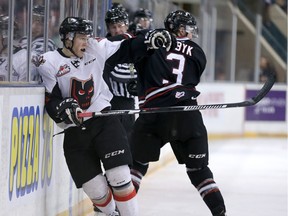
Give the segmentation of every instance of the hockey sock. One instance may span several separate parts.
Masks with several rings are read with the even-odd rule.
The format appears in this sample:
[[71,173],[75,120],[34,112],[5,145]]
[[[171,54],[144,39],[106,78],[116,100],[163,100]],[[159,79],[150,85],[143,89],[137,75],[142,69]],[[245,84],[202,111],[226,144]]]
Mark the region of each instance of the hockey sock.
[[140,185],[142,179],[145,174],[146,174],[149,167],[149,163],[142,163],[134,160],[131,169],[131,175],[133,184],[136,190],[136,192],[138,192]]
[[219,215],[219,216],[226,212],[225,207],[224,200],[218,187],[213,179],[213,175],[209,168],[205,166],[205,168],[198,170],[194,170],[187,168],[187,173],[191,181],[191,182],[196,188],[213,215]]
[[123,165],[125,166],[120,166],[106,171],[106,176],[111,187],[112,187],[113,195],[116,205],[120,213],[120,215],[127,216],[138,216],[139,212],[138,206],[138,202],[136,196],[136,191],[133,184],[132,184],[130,172],[128,165]]
[[116,208],[115,201],[113,199],[112,192],[109,187],[108,189],[108,193],[105,196],[100,199],[93,199],[92,201],[94,206],[100,210],[102,212],[108,215],[113,213],[114,212]]
[[119,211],[120,211],[121,215],[134,216],[138,215],[138,203],[136,197],[136,191],[131,181],[125,185],[123,185],[119,187],[112,187],[113,189],[113,196]]
[[112,195],[112,192],[108,185],[106,178],[103,175],[99,174],[94,178],[83,184],[82,187],[84,191],[92,201],[94,206],[102,212],[108,215],[113,213],[116,209],[116,205]]

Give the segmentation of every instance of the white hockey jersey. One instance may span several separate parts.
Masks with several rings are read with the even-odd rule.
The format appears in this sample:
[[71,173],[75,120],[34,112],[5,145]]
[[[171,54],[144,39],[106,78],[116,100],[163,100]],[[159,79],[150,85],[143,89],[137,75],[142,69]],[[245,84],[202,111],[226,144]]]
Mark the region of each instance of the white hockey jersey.
[[[13,50],[12,62],[12,70],[11,79],[10,81],[16,82],[16,81],[20,82],[24,82],[28,81],[27,78],[28,74],[27,67],[27,39],[28,38],[24,37],[19,41],[20,45]],[[31,63],[35,63],[33,58],[37,58],[40,55],[44,53],[44,38],[40,37],[35,39],[32,43],[31,48],[31,59],[32,57]],[[8,56],[4,54],[0,57],[0,81],[7,81],[9,80],[8,65]],[[34,64],[30,64],[31,75],[30,80],[35,81],[39,81],[39,76],[36,69]],[[51,51],[57,49],[57,47],[54,42],[50,39],[48,41],[48,50]]]
[[[13,54],[12,59],[12,69],[11,80],[9,81],[26,81],[27,75],[27,66],[26,68],[27,63],[26,58],[27,60],[27,53],[26,49],[22,49]],[[7,81],[9,80],[8,65],[8,56],[3,56],[1,57],[0,58],[0,81]]]
[[[39,62],[38,72],[41,76],[47,92],[52,94],[52,92],[56,90],[53,88],[59,88],[62,98],[71,97],[76,99],[83,110],[90,111],[100,111],[110,106],[110,101],[113,96],[103,78],[103,70],[107,59],[119,49],[121,41],[110,42],[106,39],[98,40],[91,38],[88,41],[88,46],[84,54],[83,58],[72,57],[72,58],[65,57],[60,50],[51,51],[43,54]],[[65,125],[62,123],[58,125],[63,128],[66,128],[73,125]]]
[[[31,62],[32,64],[30,65],[31,75],[30,80],[35,81],[39,81],[40,79],[35,64],[35,59],[37,59],[40,55],[44,53],[45,47],[44,49],[45,40],[44,42],[44,37],[36,37],[38,38],[34,38],[31,44]],[[23,51],[26,51],[25,55],[22,55],[20,59],[18,56],[18,64],[24,65],[26,66],[25,68],[21,67],[21,68],[18,67],[14,69],[18,72],[16,73],[22,73],[23,69],[27,74],[27,49],[28,44],[26,35],[20,39],[19,44]],[[57,49],[57,47],[53,40],[49,39],[48,38],[47,45],[47,51],[52,51]],[[20,71],[17,70],[19,69]]]

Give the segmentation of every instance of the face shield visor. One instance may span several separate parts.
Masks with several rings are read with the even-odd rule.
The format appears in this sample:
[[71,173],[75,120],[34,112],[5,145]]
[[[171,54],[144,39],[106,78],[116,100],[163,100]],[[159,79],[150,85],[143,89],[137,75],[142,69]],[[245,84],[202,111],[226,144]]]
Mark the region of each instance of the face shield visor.
[[192,38],[198,38],[198,27],[196,25],[190,26],[192,25],[188,26],[190,25],[186,25],[185,28],[186,33],[191,33],[192,34]]

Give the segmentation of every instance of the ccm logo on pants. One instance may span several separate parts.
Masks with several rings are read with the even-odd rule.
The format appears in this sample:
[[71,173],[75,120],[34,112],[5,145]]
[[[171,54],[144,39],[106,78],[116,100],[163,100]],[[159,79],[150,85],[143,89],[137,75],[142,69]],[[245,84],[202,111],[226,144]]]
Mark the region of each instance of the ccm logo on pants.
[[125,150],[123,149],[124,150],[119,150],[109,153],[105,155],[105,158],[108,158],[122,154],[124,154]]
[[198,159],[203,158],[207,155],[205,154],[188,154],[190,155],[187,157],[192,158]]

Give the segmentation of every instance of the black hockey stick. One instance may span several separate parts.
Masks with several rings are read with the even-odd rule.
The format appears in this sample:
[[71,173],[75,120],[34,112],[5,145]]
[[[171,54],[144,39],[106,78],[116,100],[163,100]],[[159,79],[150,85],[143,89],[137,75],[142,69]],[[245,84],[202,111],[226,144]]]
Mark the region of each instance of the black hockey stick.
[[273,74],[269,74],[267,80],[262,87],[255,96],[245,101],[241,102],[232,103],[214,104],[201,105],[181,106],[163,107],[147,108],[143,109],[125,110],[110,110],[106,111],[90,112],[79,113],[77,117],[95,117],[99,116],[118,115],[129,115],[140,114],[159,113],[170,112],[193,111],[197,110],[214,109],[219,109],[230,108],[243,107],[252,106],[258,103],[270,90],[274,84],[275,80],[275,76]]

